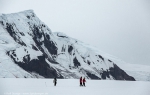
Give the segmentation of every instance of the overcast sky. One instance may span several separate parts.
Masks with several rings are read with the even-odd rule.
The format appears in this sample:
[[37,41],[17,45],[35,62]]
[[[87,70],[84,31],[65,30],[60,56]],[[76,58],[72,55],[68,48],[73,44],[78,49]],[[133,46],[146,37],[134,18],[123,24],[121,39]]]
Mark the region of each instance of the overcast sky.
[[0,0],[0,13],[12,13],[30,9],[34,10],[35,14],[46,24],[48,25],[52,32],[62,32],[69,36],[77,39],[96,47],[101,50],[117,57],[128,63],[142,64],[146,64],[150,65],[150,0],[94,0],[40,0]]

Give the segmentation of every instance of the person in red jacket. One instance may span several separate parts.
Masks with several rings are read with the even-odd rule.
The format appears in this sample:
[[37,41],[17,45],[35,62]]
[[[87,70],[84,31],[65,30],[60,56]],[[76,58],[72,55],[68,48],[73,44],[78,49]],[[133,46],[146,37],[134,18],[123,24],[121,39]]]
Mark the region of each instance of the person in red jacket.
[[83,82],[83,86],[85,86],[85,83],[86,81],[84,77]]
[[80,77],[80,86],[84,86],[82,84],[82,77]]

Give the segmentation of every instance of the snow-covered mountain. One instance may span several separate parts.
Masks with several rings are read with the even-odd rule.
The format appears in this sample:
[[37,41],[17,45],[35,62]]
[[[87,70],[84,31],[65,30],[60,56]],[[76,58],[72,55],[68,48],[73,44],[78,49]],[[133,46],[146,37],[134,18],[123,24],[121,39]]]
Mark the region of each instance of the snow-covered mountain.
[[103,56],[103,54],[98,50],[82,42],[75,39],[71,38],[66,35],[62,33],[58,32],[53,33],[36,15],[32,10],[28,10],[23,12],[8,14],[4,14],[0,15],[0,71],[0,77],[4,77],[9,78],[7,77],[26,78],[32,78],[36,77],[41,78],[52,78],[56,77],[61,78],[78,78],[82,76],[91,79],[100,79],[121,80],[135,80],[132,76],[128,75],[125,71],[120,68],[111,60]]

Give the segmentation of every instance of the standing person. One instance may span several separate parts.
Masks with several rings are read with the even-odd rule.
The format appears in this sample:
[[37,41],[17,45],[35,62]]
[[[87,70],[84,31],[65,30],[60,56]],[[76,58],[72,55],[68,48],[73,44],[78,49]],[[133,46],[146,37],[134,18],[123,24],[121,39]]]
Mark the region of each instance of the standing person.
[[82,84],[82,77],[80,77],[80,86],[84,86]]
[[53,81],[54,85],[55,87],[57,83],[57,79],[55,77]]
[[86,81],[84,76],[83,82],[83,86],[85,86],[85,83]]

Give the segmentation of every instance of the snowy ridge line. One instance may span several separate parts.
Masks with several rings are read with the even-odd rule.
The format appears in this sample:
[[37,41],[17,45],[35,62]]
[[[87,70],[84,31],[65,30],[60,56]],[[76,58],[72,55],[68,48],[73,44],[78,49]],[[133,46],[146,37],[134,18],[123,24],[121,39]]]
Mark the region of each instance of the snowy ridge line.
[[[0,67],[1,69],[8,70],[8,66],[10,66],[14,67],[10,69],[13,74],[14,75],[8,76],[6,76],[11,74],[9,72],[8,72],[4,74],[0,75],[0,77],[14,77],[14,76],[20,78],[37,77],[42,78],[40,77],[48,78],[52,78],[56,77],[61,78],[76,78],[85,77],[89,79],[114,80],[130,80],[134,81],[135,79],[119,67],[110,59],[104,56],[105,54],[106,53],[101,53],[99,50],[80,41],[69,37],[63,33],[54,33],[41,21],[40,20],[32,10],[23,11],[23,12],[8,14],[4,14],[0,16],[0,25],[1,23],[0,30],[0,40],[0,46],[4,46],[0,48],[3,52],[3,56],[0,57],[0,61],[5,58],[4,57],[4,56],[8,58],[9,59],[7,63],[8,65],[2,65],[6,67]],[[16,73],[16,68],[20,68],[19,69]],[[4,35],[7,39],[2,38]],[[7,64],[4,61],[3,64]],[[3,43],[6,42],[8,43]]]

